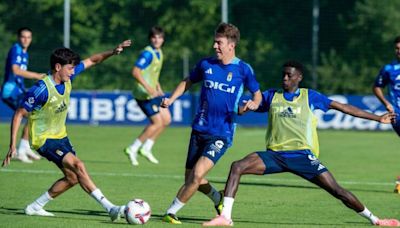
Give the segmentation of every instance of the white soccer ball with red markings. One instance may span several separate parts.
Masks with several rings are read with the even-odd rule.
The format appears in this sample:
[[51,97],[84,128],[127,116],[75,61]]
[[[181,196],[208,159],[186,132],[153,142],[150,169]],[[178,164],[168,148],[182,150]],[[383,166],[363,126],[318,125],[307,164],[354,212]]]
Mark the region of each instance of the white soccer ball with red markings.
[[150,219],[151,213],[151,209],[148,203],[141,199],[133,199],[127,203],[124,213],[125,213],[125,217],[128,223],[131,224],[144,224]]

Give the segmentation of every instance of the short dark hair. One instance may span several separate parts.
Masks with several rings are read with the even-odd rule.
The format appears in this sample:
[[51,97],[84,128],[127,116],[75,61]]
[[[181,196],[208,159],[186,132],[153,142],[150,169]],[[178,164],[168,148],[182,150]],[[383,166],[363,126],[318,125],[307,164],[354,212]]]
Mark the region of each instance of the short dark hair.
[[61,64],[62,66],[67,64],[71,64],[76,65],[80,62],[80,58],[79,54],[75,53],[75,52],[68,48],[56,48],[52,53],[50,59],[50,66],[52,70],[54,70],[57,63]]
[[303,64],[295,60],[289,60],[285,62],[282,66],[283,68],[286,67],[292,67],[296,69],[302,76],[304,72],[304,68]]
[[18,29],[17,32],[18,37],[20,37],[21,36],[23,31],[27,31],[31,33],[32,33],[32,30],[28,27],[22,27]]
[[394,39],[393,43],[395,44],[400,43],[400,36],[398,36]]
[[215,31],[215,36],[218,37],[225,37],[230,41],[235,43],[236,44],[239,42],[240,38],[240,32],[238,28],[234,25],[229,23],[220,23]]
[[150,28],[148,35],[148,39],[149,39],[156,35],[161,35],[163,38],[165,34],[164,35],[164,31],[162,27],[158,26],[152,26],[154,27]]

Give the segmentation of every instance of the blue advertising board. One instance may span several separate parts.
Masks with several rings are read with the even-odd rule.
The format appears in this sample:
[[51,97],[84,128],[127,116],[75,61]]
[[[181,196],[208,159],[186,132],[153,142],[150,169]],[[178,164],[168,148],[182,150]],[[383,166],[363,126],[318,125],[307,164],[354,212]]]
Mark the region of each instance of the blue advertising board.
[[[129,91],[104,92],[92,91],[76,91],[71,94],[70,104],[67,121],[70,123],[104,125],[141,125],[146,124],[148,120],[139,107]],[[386,130],[391,129],[390,125],[381,124],[377,122],[365,120],[347,115],[334,110],[331,110],[325,113],[318,111],[314,112],[319,121],[318,127],[321,129],[343,129],[366,130]],[[188,126],[190,125],[198,103],[198,96],[191,94],[184,94],[170,107],[173,125]],[[379,115],[385,112],[384,108],[374,96],[352,96],[332,95],[330,98],[339,102],[353,105],[365,110]],[[250,112],[237,118],[238,124],[243,126],[264,127],[267,125],[267,113],[256,113]],[[0,102],[0,121],[7,122],[11,120],[13,112],[4,103]],[[248,98],[244,97],[242,100]]]

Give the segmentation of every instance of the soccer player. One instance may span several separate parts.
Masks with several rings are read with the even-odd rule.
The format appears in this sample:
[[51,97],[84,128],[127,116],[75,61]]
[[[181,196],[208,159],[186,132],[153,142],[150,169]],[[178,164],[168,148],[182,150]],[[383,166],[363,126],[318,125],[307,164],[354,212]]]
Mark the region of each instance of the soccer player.
[[236,126],[235,121],[238,109],[238,103],[245,86],[253,95],[252,99],[246,104],[246,108],[253,110],[257,109],[261,99],[261,93],[253,71],[250,65],[235,56],[235,50],[240,38],[240,33],[238,28],[232,24],[222,23],[215,29],[214,42],[213,47],[215,50],[216,57],[205,58],[198,62],[189,77],[180,82],[170,98],[163,99],[162,107],[168,107],[194,83],[202,82],[199,106],[192,125],[192,130],[186,163],[185,182],[178,191],[177,195],[163,217],[163,221],[174,224],[181,224],[176,214],[188,201],[192,197],[196,191],[200,191],[209,197],[213,202],[218,214],[220,213],[223,199],[222,193],[217,191],[209,182],[205,177],[231,145]]
[[[268,112],[268,124],[266,136],[266,150],[252,153],[248,155],[241,160],[233,162],[225,188],[222,213],[211,221],[203,223],[204,226],[232,226],[231,212],[241,176],[247,174],[263,175],[275,173],[290,172],[299,176],[317,185],[344,203],[348,207],[367,219],[374,225],[400,225],[400,222],[394,219],[380,219],[371,213],[353,194],[339,185],[325,166],[318,160],[319,148],[317,133],[317,120],[312,111],[318,109],[324,111],[334,109],[353,116],[389,124],[396,117],[391,112],[381,116],[366,112],[348,104],[344,104],[331,100],[325,96],[311,89],[299,88],[299,84],[303,78],[303,65],[295,61],[288,61],[283,65],[282,78],[282,88],[278,90],[272,89],[263,92],[263,98],[257,112]],[[239,114],[249,109],[245,107],[240,109]]]
[[[24,78],[38,80],[42,78],[41,74],[26,70],[28,69],[29,56],[28,49],[32,40],[32,32],[30,28],[26,27],[21,27],[17,32],[18,42],[14,44],[9,51],[6,61],[5,70],[4,81],[1,88],[1,97],[5,104],[6,104],[14,111],[20,106],[26,92],[24,82]],[[25,123],[16,156],[15,158],[25,163],[32,163],[32,159],[37,160],[41,158],[30,149],[28,125]]]
[[171,122],[171,115],[168,109],[159,109],[161,100],[164,95],[164,93],[159,82],[159,77],[163,62],[163,54],[161,48],[164,42],[164,32],[162,28],[158,26],[155,26],[150,29],[148,37],[150,45],[145,47],[141,53],[132,70],[132,74],[135,79],[133,94],[139,106],[146,116],[149,118],[150,122],[139,136],[135,139],[131,145],[127,147],[124,151],[128,156],[134,166],[140,165],[138,164],[137,157],[138,152],[154,164],[158,164],[159,162],[154,156],[152,152],[152,148],[157,138],[162,132]]
[[93,182],[85,168],[84,163],[77,157],[67,136],[66,128],[65,124],[72,86],[71,83],[79,73],[97,64],[114,55],[118,54],[131,44],[131,40],[127,40],[118,45],[115,49],[92,55],[91,57],[80,61],[79,55],[67,48],[60,48],[55,50],[52,54],[50,58],[51,73],[35,84],[28,92],[24,99],[23,107],[17,109],[14,115],[11,128],[11,133],[10,148],[3,162],[2,166],[7,166],[10,162],[11,157],[15,152],[16,136],[22,117],[29,115],[30,138],[34,149],[41,155],[57,165],[64,175],[61,179],[57,180],[46,192],[25,208],[25,214],[29,215],[48,216],[54,216],[53,214],[42,209],[47,203],[72,187],[79,183],[83,190],[89,194],[106,209],[113,221],[119,218],[123,210],[124,206],[116,206],[110,202],[96,186]]
[[[373,91],[376,96],[382,103],[385,107],[388,112],[395,113],[397,114],[397,121],[391,124],[396,133],[400,136],[400,35],[394,39],[394,42],[396,59],[382,68],[377,76],[373,87]],[[395,188],[394,192],[400,194],[400,177],[398,177]],[[388,91],[390,102],[386,99],[383,92],[383,88],[387,86],[389,87]]]

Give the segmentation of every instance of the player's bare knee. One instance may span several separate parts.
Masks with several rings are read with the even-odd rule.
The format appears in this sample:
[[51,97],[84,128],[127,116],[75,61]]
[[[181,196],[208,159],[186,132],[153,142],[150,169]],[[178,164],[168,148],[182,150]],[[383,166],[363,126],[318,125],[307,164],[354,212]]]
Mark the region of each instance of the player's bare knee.
[[75,172],[77,176],[82,177],[80,176],[86,175],[86,170],[83,162],[79,160],[74,163],[74,167],[76,172]]
[[68,175],[67,177],[66,175],[66,179],[71,186],[73,186],[77,184],[78,184],[79,180],[78,182],[78,179],[76,175]]
[[241,161],[234,161],[231,166],[231,173],[240,175],[241,173],[242,175],[244,168],[243,170],[243,165]]

